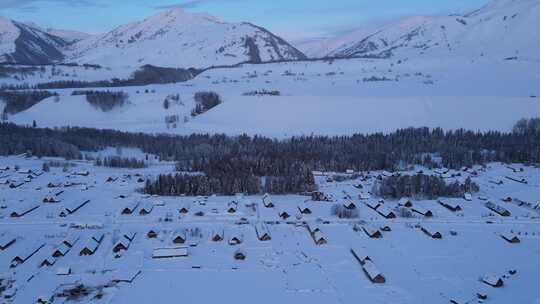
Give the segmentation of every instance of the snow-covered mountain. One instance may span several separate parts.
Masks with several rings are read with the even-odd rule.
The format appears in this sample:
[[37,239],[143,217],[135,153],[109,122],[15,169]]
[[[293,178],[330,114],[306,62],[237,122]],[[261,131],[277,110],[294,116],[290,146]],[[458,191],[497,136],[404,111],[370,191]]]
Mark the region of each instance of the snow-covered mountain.
[[37,27],[27,24],[0,17],[0,63],[38,64],[44,64],[62,60],[64,57],[60,49],[68,44],[62,38],[52,35]]
[[220,65],[229,65],[247,61],[254,62],[259,62],[300,59],[306,56],[279,37],[264,29],[249,23],[226,23],[206,14],[189,14],[178,7],[140,21],[121,26],[107,33],[85,39],[67,48],[66,56],[69,61],[97,64],[108,66],[139,66],[147,64],[172,67],[206,67]]
[[46,32],[51,35],[62,38],[65,41],[69,43],[74,43],[93,36],[90,34],[78,31],[68,30],[50,28],[46,28]]
[[380,58],[397,57],[416,57],[426,55],[431,55],[435,57],[458,56],[468,58],[482,57],[507,58],[539,58],[540,40],[540,0],[493,0],[485,6],[469,14],[431,17],[411,17],[391,23],[381,27],[367,35],[351,35],[334,39],[343,43],[327,54],[327,56],[344,57],[376,57]]

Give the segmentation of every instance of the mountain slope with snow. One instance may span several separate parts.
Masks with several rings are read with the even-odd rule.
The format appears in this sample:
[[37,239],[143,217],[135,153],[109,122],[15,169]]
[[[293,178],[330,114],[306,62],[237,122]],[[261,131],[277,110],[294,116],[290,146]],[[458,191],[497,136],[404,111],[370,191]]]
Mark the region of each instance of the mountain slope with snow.
[[479,57],[539,59],[538,51],[540,47],[540,32],[536,29],[540,28],[540,1],[534,0],[495,0],[480,9],[468,14],[460,15],[429,17],[411,17],[384,26],[366,36],[351,36],[347,37],[348,42],[331,51],[326,55],[336,57],[370,57],[383,58],[398,57],[402,58],[429,55],[436,57],[455,56],[473,59]]
[[119,27],[112,31],[104,34],[91,37],[68,47],[67,56],[69,61],[97,64],[108,66],[139,66],[147,64],[170,67],[206,67],[220,65],[229,65],[247,61],[252,62],[259,62],[301,59],[305,57],[302,53],[277,36],[262,28],[248,23],[227,23],[205,14],[189,14],[178,8],[175,8],[144,20]]
[[46,28],[46,32],[51,35],[62,38],[65,41],[69,43],[74,43],[93,36],[90,34],[78,31],[68,30],[50,28]]
[[64,57],[61,50],[67,43],[61,38],[50,34],[37,27],[27,24],[0,17],[0,63],[37,64],[46,64],[62,60]]

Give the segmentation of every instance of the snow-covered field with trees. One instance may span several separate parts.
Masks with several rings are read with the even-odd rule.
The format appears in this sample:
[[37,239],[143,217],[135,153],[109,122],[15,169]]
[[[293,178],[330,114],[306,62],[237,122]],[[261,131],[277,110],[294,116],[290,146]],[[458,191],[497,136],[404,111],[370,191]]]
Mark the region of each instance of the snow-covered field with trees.
[[[461,61],[449,60],[445,63],[414,60],[399,64],[395,60],[377,59],[350,59],[340,60],[244,65],[234,68],[209,70],[184,83],[123,87],[49,90],[57,92],[59,96],[50,97],[19,113],[8,115],[8,121],[30,126],[34,121],[41,127],[80,126],[152,133],[166,133],[183,134],[198,133],[259,134],[275,137],[286,137],[291,135],[372,133],[381,131],[389,132],[399,128],[427,126],[449,129],[495,130],[508,131],[517,119],[540,116],[539,92],[540,76],[531,66],[538,66],[538,63],[523,61],[486,60],[464,65]],[[91,90],[123,92],[129,96],[126,103],[109,111],[104,111],[89,104],[83,96],[72,96],[73,90]],[[201,91],[211,91],[220,94],[223,103],[203,114],[193,118],[190,114],[195,105],[194,94]],[[164,104],[168,96],[179,96],[178,100]],[[490,109],[490,115],[485,115],[485,109]]]
[[[421,170],[426,175],[442,176],[447,183],[469,179],[480,187],[481,191],[455,198],[397,200],[370,195],[380,180],[396,174],[382,171],[336,173],[315,171],[319,197],[296,195],[181,197],[160,197],[141,194],[136,190],[158,174],[174,172],[173,163],[157,162],[143,169],[117,169],[97,167],[90,161],[70,161],[54,158],[12,157],[1,157],[0,242],[0,293],[3,300],[11,303],[71,303],[142,303],[152,301],[166,304],[173,299],[189,303],[219,301],[263,302],[357,303],[359,299],[372,303],[475,303],[487,296],[486,303],[537,303],[540,299],[534,290],[540,265],[534,262],[540,251],[540,169],[532,166],[495,163],[459,170],[429,169],[420,167],[398,173],[402,175],[414,174]],[[128,149],[124,155],[144,159],[144,154]],[[122,151],[108,150],[101,154],[112,155]],[[338,214],[347,214],[352,218],[339,218]]]

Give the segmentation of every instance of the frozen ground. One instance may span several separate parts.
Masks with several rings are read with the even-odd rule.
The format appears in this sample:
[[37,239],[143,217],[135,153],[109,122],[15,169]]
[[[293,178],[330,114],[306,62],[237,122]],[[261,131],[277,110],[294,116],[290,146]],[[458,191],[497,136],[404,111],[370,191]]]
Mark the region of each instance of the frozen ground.
[[[461,206],[463,211],[452,212],[434,201],[412,199],[413,208],[431,210],[434,217],[426,218],[416,213],[412,218],[399,217],[388,220],[365,204],[376,202],[376,197],[361,201],[358,195],[367,193],[379,172],[362,173],[367,178],[338,183],[325,180],[325,176],[316,177],[321,191],[333,197],[334,202],[313,202],[309,197],[294,195],[269,197],[276,207],[265,208],[262,196],[230,197],[149,197],[136,192],[146,178],[174,171],[172,163],[156,163],[145,169],[135,170],[99,168],[85,161],[71,161],[66,171],[54,166],[49,173],[38,174],[44,160],[13,157],[0,157],[0,168],[11,167],[0,172],[0,180],[8,183],[0,186],[0,240],[16,239],[15,243],[0,252],[0,270],[2,303],[35,303],[38,298],[47,299],[74,284],[84,284],[88,294],[70,299],[56,297],[52,303],[186,303],[229,302],[286,303],[449,303],[478,303],[475,293],[488,294],[487,303],[540,303],[536,288],[540,265],[537,261],[540,253],[540,169],[516,164],[510,167],[497,163],[466,172],[450,171],[462,180],[475,171],[479,174],[472,177],[482,188],[469,202],[464,199],[445,199]],[[351,248],[362,248],[386,279],[384,284],[372,284],[351,252]],[[359,210],[359,219],[341,220],[330,214],[331,205],[345,202],[348,195]],[[153,249],[178,246],[187,247],[188,257],[152,259]],[[103,240],[93,255],[80,257],[79,253],[97,234],[104,234]],[[127,251],[121,251],[117,259],[113,250],[115,243],[131,233],[136,234]],[[51,258],[55,248],[65,240],[78,239],[63,257]],[[484,198],[510,211],[512,216],[503,217],[486,208]],[[23,255],[42,245],[41,250],[14,268],[9,267],[15,256]],[[361,227],[379,229],[388,225],[392,231],[383,231],[380,239],[370,239]],[[494,288],[479,281],[487,275],[503,278],[504,287]],[[91,200],[80,209],[64,217],[59,216],[62,210],[84,200]],[[309,231],[319,227],[326,244],[316,245]],[[21,217],[10,217],[13,211],[22,210],[35,204],[40,207]],[[516,244],[507,243],[500,234],[518,236],[521,242]],[[441,239],[431,239],[419,227],[443,234]],[[261,225],[267,230],[271,239],[266,241],[258,240]],[[140,203],[132,215],[121,214],[124,207]],[[185,237],[185,244],[172,244],[176,231]],[[384,201],[383,207],[395,211],[398,201]],[[300,214],[298,207],[304,202],[312,214]],[[237,212],[229,213],[228,203],[238,201]],[[246,255],[246,260],[234,260],[233,255],[240,251]],[[292,216],[285,220],[277,215],[283,209]],[[242,241],[240,245],[230,245],[229,240],[235,236]],[[55,197],[60,202],[42,203],[43,198]],[[54,265],[38,267],[46,259],[54,260]],[[140,152],[125,150],[124,155],[141,156]],[[140,215],[143,206],[152,211],[147,215]],[[157,238],[147,238],[150,230],[157,232]],[[215,234],[222,235],[223,241],[213,241]],[[507,178],[525,179],[527,185]],[[117,152],[110,149],[101,155],[113,155]],[[67,269],[71,270],[69,275],[56,275]],[[28,179],[27,169],[37,173]],[[511,202],[502,202],[507,197],[513,198]],[[185,206],[188,213],[178,212]]]

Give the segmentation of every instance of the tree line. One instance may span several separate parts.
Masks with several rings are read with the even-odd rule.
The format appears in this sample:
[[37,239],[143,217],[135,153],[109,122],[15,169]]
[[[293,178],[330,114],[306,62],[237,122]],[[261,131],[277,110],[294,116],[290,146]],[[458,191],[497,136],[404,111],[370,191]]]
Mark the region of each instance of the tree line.
[[110,156],[112,157],[98,158],[95,161],[96,166],[99,166],[115,168],[121,168],[138,169],[147,167],[146,163],[142,160],[135,158],[126,158],[115,156]]
[[58,96],[58,94],[54,92],[39,90],[41,91],[0,91],[0,102],[4,102],[5,106],[3,111],[5,114],[16,114],[26,110],[45,99],[54,96]]
[[398,199],[404,197],[415,197],[431,199],[439,197],[462,197],[466,193],[474,193],[479,191],[479,186],[468,177],[462,184],[457,181],[447,184],[443,178],[439,176],[419,174],[413,175],[406,175],[386,177],[374,184],[372,192],[384,198]]
[[[137,86],[142,86],[152,84],[163,84],[184,82],[192,79],[204,71],[193,68],[186,69],[178,68],[174,68],[158,67],[150,65],[144,65],[133,73],[129,78],[125,79],[113,78],[109,80],[88,81],[78,80],[61,80],[41,83],[34,85],[30,85],[26,83],[18,84],[4,84],[0,85],[0,91],[15,90],[28,90],[65,89],[114,87]],[[0,76],[3,74],[0,68]]]
[[[260,190],[275,193],[295,192],[312,187],[308,171],[315,170],[343,172],[348,169],[357,171],[380,170],[395,171],[414,164],[436,167],[458,168],[495,161],[511,163],[540,163],[540,135],[533,130],[520,128],[512,132],[476,132],[464,130],[444,131],[439,128],[406,128],[387,134],[380,133],[367,135],[359,134],[348,136],[305,136],[279,140],[259,136],[193,135],[188,136],[154,135],[82,128],[42,129],[18,126],[4,122],[0,127],[0,154],[18,154],[30,151],[37,156],[56,156],[68,158],[81,158],[81,151],[96,151],[109,147],[128,147],[139,148],[146,153],[158,155],[161,160],[177,161],[178,177],[163,178],[156,193],[173,195],[184,189],[182,183],[195,183],[191,178],[183,177],[184,173],[201,172],[208,180],[203,182],[210,185],[210,192],[217,188],[216,193],[249,192],[256,190],[255,183],[232,185],[246,179],[257,180]],[[227,181],[218,187],[214,179]],[[174,183],[174,191],[169,190]]]
[[191,116],[195,117],[196,116],[204,113],[217,106],[222,103],[221,96],[214,92],[196,92],[194,95],[194,99],[196,103],[195,108],[191,111]]
[[72,91],[72,95],[86,95],[86,99],[88,103],[104,112],[110,111],[117,107],[120,107],[124,105],[128,102],[129,95],[124,92],[100,91],[85,91],[80,90],[76,91]]

